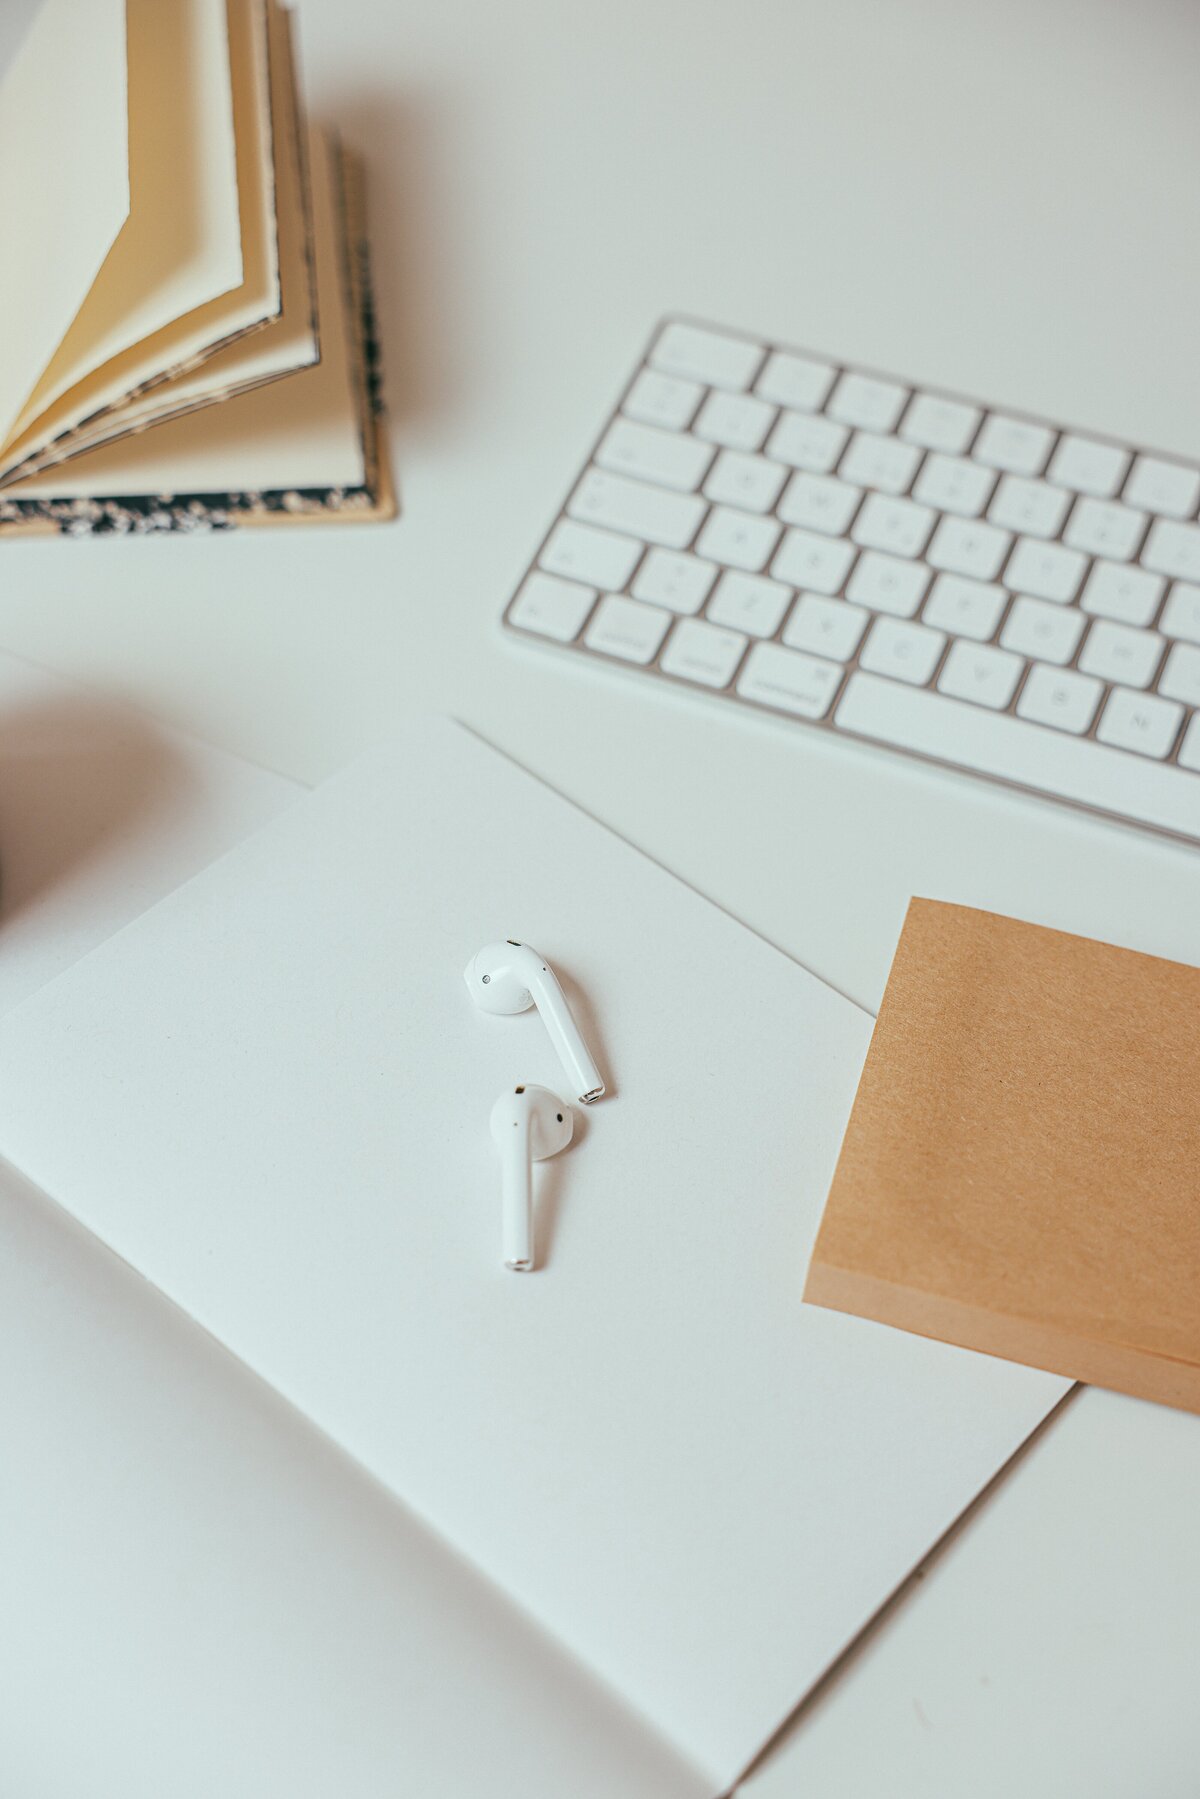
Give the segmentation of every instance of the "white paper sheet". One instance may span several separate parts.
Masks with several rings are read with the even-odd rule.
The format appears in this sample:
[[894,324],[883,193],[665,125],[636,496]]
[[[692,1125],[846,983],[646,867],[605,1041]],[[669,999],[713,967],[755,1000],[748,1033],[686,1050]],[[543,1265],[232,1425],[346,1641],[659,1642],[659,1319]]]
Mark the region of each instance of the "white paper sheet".
[[12,1172],[0,1170],[0,1573],[4,1626],[0,1633],[0,1792],[17,1799],[444,1799],[704,1799],[705,1783],[582,1668],[226,1352]]
[[[0,1791],[77,1792],[85,1765],[93,1788],[132,1799],[207,1799],[216,1791],[286,1792],[290,1799],[375,1799],[382,1781],[398,1791],[486,1793],[499,1799],[703,1799],[706,1783],[621,1702],[225,1351],[11,1169],[0,1166],[0,1472],[0,1581],[6,1628],[0,1635]],[[301,795],[292,782],[171,732],[0,651],[0,1014],[10,1008]]]
[[[1,1151],[238,1354],[369,1469],[723,1790],[908,1570],[1060,1396],[1063,1382],[799,1304],[801,1277],[870,1030],[866,1016],[457,727],[435,722],[331,782],[0,1023]],[[508,933],[536,943],[585,1000],[614,1095],[589,1113],[571,1150],[541,1170],[541,1271],[517,1277],[499,1267],[497,1180],[486,1123],[492,1099],[516,1078],[556,1084],[560,1075],[538,1019],[477,1016],[459,970],[482,942]]]

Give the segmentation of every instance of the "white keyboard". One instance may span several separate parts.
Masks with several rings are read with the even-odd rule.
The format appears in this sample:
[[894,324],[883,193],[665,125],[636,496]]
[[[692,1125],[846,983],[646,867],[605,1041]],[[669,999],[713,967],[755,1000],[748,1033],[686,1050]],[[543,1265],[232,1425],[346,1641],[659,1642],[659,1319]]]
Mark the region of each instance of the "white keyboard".
[[504,615],[516,633],[821,728],[843,732],[1200,843],[1200,467],[689,322],[669,321],[658,332]]

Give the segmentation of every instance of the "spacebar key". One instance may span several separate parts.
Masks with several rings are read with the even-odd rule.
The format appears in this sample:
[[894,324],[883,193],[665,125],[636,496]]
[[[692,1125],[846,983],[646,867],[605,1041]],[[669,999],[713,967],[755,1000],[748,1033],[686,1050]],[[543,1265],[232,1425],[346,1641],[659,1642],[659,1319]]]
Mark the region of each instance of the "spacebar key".
[[859,736],[1014,783],[1200,841],[1200,775],[1001,714],[992,713],[965,702],[860,672],[853,674],[834,717],[835,726]]

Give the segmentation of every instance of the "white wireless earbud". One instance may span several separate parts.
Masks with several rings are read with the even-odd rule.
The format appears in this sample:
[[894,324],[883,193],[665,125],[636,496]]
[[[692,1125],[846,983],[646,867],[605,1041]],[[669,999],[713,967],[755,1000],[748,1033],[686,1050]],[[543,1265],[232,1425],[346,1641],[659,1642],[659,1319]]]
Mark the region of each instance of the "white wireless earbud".
[[513,1015],[536,1005],[568,1077],[573,1092],[587,1105],[604,1096],[604,1081],[576,1025],[556,976],[544,959],[529,946],[510,940],[486,946],[474,957],[463,976],[479,1008],[492,1014]]
[[514,1271],[530,1271],[533,1267],[532,1162],[554,1156],[570,1143],[573,1133],[573,1117],[568,1105],[542,1086],[525,1084],[501,1094],[491,1112],[491,1131],[501,1156],[503,1217],[502,1234],[504,1264]]

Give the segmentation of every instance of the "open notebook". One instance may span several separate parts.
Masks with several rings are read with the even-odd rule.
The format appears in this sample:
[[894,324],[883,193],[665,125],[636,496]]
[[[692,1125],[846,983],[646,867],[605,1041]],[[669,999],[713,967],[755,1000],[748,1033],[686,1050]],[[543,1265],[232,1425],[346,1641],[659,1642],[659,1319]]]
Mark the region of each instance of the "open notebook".
[[0,89],[0,185],[5,195],[0,313],[0,532],[150,531],[326,517],[381,518],[394,511],[386,467],[359,171],[335,140],[308,128],[297,84],[291,14],[274,0],[45,0]]
[[[799,1303],[803,1274],[870,1034],[870,1019],[461,728],[437,720],[324,785],[0,1021],[1,1153],[287,1398],[397,1499],[397,1526],[426,1544],[430,1575],[413,1601],[411,1669],[395,1685],[396,1730],[413,1732],[413,1791],[447,1790],[444,1755],[467,1756],[475,1711],[489,1720],[479,1739],[478,1791],[507,1792],[496,1713],[510,1726],[521,1783],[510,1788],[548,1799],[725,1791],[892,1590],[1066,1389],[1065,1381]],[[559,1071],[539,1020],[485,1018],[470,1005],[460,970],[480,945],[508,931],[538,944],[585,1001],[611,1094],[541,1174],[539,1237],[545,1265],[528,1277],[500,1267],[497,1175],[487,1115],[497,1094],[515,1078],[557,1086]],[[533,1631],[578,1719],[580,1745],[624,1720],[608,1756],[583,1755],[569,1787],[528,1765],[557,1697],[529,1679]],[[450,1751],[419,1727],[428,1707],[432,1644],[469,1742]],[[476,1582],[488,1618],[486,1655],[471,1638],[461,1580]]]

